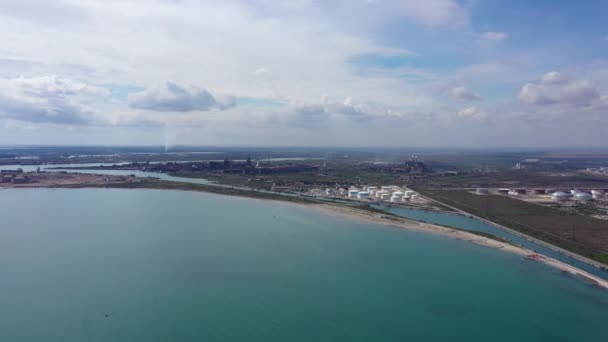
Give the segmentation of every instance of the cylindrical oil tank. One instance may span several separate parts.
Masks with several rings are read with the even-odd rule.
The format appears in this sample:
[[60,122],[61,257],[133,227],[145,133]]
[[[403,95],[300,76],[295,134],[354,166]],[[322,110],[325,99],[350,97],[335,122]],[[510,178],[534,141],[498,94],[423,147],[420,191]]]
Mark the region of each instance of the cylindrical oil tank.
[[605,191],[601,189],[597,189],[599,190],[592,190],[591,193],[593,197],[597,199],[602,198],[605,196]]
[[369,192],[361,191],[362,192],[358,192],[357,197],[359,199],[369,199],[369,194],[370,196]]
[[574,197],[576,201],[585,202],[590,201],[593,199],[591,194],[589,193],[583,192],[579,192],[575,194]]

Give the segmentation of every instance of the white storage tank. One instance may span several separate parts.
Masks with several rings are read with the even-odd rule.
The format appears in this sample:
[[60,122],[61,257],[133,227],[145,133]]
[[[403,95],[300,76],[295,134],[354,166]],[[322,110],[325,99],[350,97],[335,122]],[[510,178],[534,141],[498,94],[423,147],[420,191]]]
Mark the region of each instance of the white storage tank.
[[358,192],[357,197],[359,199],[369,199],[369,192],[361,191],[362,192]]
[[401,198],[405,195],[405,193],[400,191],[395,191],[397,192],[393,192],[392,195],[393,196]]
[[415,194],[416,194],[416,192],[411,190],[408,190],[404,192],[404,196],[407,196],[408,198]]
[[368,186],[367,189],[367,191],[371,193],[372,192],[374,192],[378,190],[378,187],[374,186]]
[[419,199],[419,195],[417,194],[413,194],[410,199],[413,201],[417,200]]
[[591,194],[584,192],[577,192],[574,196],[575,200],[577,201],[584,202],[591,201],[593,198]]
[[390,199],[390,194],[386,193],[385,193],[380,196],[380,200],[385,201],[389,201]]
[[402,198],[404,197],[396,196],[394,196],[394,195],[390,197],[390,202],[396,203],[397,202],[402,202]]
[[348,192],[348,197],[351,198],[356,198],[359,192],[359,190],[357,189],[349,189]]
[[605,196],[605,191],[603,190],[592,190],[591,193],[593,198],[597,199],[602,198]]
[[557,191],[552,194],[552,198],[554,201],[561,202],[569,200],[571,194],[561,191]]

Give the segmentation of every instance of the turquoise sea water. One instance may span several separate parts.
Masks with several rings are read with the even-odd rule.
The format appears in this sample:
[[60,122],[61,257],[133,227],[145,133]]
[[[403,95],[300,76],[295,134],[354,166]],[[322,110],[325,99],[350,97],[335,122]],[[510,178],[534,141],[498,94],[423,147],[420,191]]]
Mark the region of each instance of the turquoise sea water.
[[516,244],[524,247],[578,268],[590,273],[603,279],[608,280],[608,271],[594,266],[571,256],[562,253],[552,248],[547,247],[529,239],[519,234],[516,234],[488,223],[472,217],[468,217],[457,213],[439,212],[411,208],[390,206],[374,205],[373,207],[379,209],[404,217],[426,222],[458,228],[471,231],[487,233],[510,241]]
[[24,190],[0,190],[0,341],[447,341],[608,341],[608,293],[547,267],[504,252],[456,240],[361,222],[313,209],[283,203],[177,191],[98,189],[64,190],[32,189]]

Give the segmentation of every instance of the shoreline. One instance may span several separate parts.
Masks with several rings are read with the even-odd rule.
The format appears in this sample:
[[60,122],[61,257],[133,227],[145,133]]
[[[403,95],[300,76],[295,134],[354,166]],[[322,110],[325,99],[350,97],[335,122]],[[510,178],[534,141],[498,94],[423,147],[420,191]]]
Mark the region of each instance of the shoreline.
[[[377,224],[414,231],[462,240],[482,246],[501,250],[518,255],[524,258],[536,252],[511,244],[463,230],[443,226],[396,216],[390,216],[390,214],[370,211],[334,204],[315,201],[302,201],[286,196],[253,197],[265,201],[280,201],[281,203],[306,207],[332,214],[338,214],[344,217],[358,220],[373,224]],[[253,191],[246,191],[247,194],[228,192],[209,191],[204,187],[165,187],[165,182],[159,183],[144,183],[85,184],[71,184],[47,186],[29,186],[0,188],[1,189],[82,189],[86,188],[137,189],[164,190],[201,192],[234,197],[251,198],[248,194]],[[575,267],[543,255],[539,259],[533,260],[575,276],[600,288],[608,290],[608,281]]]
[[[426,233],[453,238],[473,243],[482,246],[501,250],[524,257],[537,253],[528,249],[465,231],[424,222],[403,218],[387,218],[383,215],[356,209],[326,204],[320,204],[316,205],[306,205],[328,213],[337,214],[374,224],[380,224],[397,228]],[[563,271],[582,279],[598,287],[608,290],[608,281],[591,274],[585,271],[552,258],[542,255],[542,257],[533,261],[540,262],[547,266]]]
[[530,236],[518,231],[501,224],[497,223],[450,205],[444,203],[436,199],[427,196],[423,196],[433,202],[443,205],[464,216],[473,218],[480,221],[506,231],[510,233],[521,237],[559,253],[563,254],[594,267],[602,269],[607,267],[606,265],[600,262],[568,250],[544,241],[535,237]]

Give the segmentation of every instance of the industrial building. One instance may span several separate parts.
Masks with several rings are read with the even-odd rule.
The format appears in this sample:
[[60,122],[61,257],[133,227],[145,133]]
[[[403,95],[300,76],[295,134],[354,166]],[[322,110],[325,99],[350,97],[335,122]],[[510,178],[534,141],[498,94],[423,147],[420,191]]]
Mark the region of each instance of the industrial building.
[[406,188],[392,185],[386,185],[384,186],[362,186],[361,189],[355,187],[351,187],[347,189],[343,188],[340,188],[335,191],[329,191],[334,189],[328,189],[325,191],[325,195],[330,196],[337,196],[355,200],[364,201],[386,202],[393,203],[402,203],[419,199],[418,194],[414,191],[410,190]]

